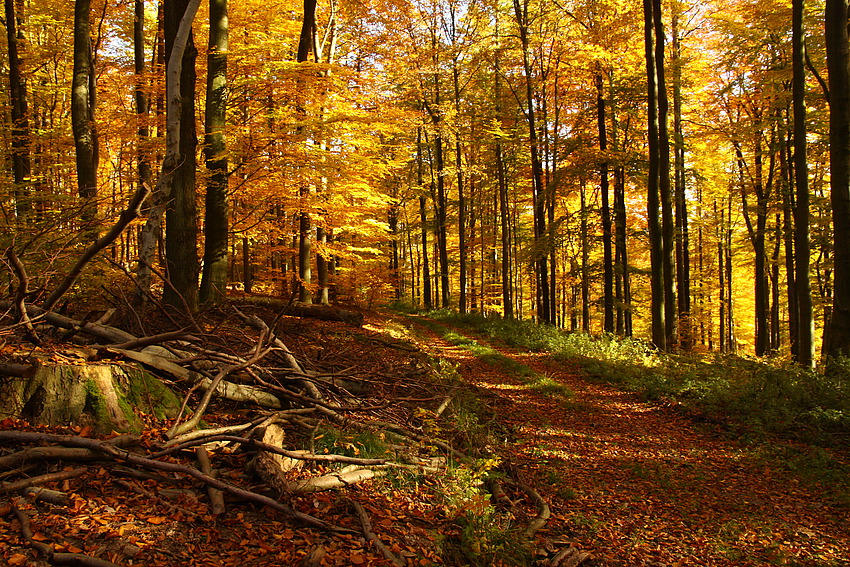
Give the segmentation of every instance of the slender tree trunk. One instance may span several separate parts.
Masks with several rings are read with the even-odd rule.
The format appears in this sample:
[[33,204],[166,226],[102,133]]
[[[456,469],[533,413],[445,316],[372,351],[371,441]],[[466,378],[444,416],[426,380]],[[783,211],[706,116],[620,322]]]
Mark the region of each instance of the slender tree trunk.
[[423,183],[422,129],[417,130],[417,180],[420,191],[423,191],[419,198],[421,238],[423,276],[422,274],[424,303],[425,309],[429,311],[433,309],[433,296],[431,286],[431,280],[428,247],[428,226],[426,210],[426,198],[424,194]]
[[145,0],[135,0],[134,5],[134,67],[136,83],[134,91],[137,117],[139,121],[137,136],[138,148],[137,152],[139,185],[146,184],[150,186],[152,181],[152,171],[148,146],[149,130],[148,126],[149,102],[145,79],[145,55],[144,51],[145,43],[144,31],[145,17]]
[[588,224],[587,220],[588,214],[586,200],[586,189],[584,180],[580,180],[580,236],[581,258],[581,287],[582,309],[582,330],[588,334],[590,331],[590,314],[589,273],[589,257]]
[[532,173],[532,187],[534,222],[535,257],[537,290],[537,312],[540,323],[551,323],[550,295],[547,256],[545,252],[547,236],[546,232],[545,199],[541,166],[534,104],[532,71],[529,55],[529,46],[528,29],[529,25],[528,8],[528,0],[513,0],[514,8],[520,34],[525,80],[527,107],[525,111],[529,134],[529,144]]
[[[191,30],[181,59],[179,84],[181,100],[179,126],[180,159],[173,172],[171,192],[167,201],[166,217],[165,244],[167,271],[170,284],[165,286],[163,300],[165,304],[180,310],[188,307],[191,311],[197,308],[198,280],[196,189],[196,165],[197,143],[195,106],[196,94],[196,80],[195,63],[197,54]],[[175,54],[174,47],[178,29],[190,3],[188,0],[170,0],[165,2],[165,41],[166,59],[169,63]],[[166,84],[174,78],[167,75]]]
[[600,68],[596,74],[595,78],[597,94],[597,119],[599,143],[599,149],[603,156],[600,165],[600,189],[602,204],[603,258],[603,331],[610,333],[614,333],[614,292],[613,288],[614,270],[612,254],[612,227],[609,203],[609,166],[606,154],[608,149],[607,144],[606,115],[606,105],[604,95],[604,83],[603,74]]
[[727,306],[727,351],[734,354],[737,350],[735,332],[733,290],[733,280],[732,235],[732,198],[728,198],[727,223],[725,227],[725,240],[724,244],[725,252],[725,274]]
[[441,307],[445,308],[450,305],[450,290],[448,260],[447,227],[447,200],[444,171],[444,155],[443,138],[439,131],[439,124],[437,124],[438,132],[435,138],[435,154],[437,170],[436,184],[437,192],[437,240],[440,280]]
[[9,97],[11,120],[12,171],[13,175],[15,202],[15,212],[19,225],[25,222],[31,209],[30,197],[31,189],[31,179],[30,134],[26,76],[22,72],[23,63],[20,50],[24,37],[19,25],[24,16],[16,11],[15,0],[5,0],[5,8],[9,77]]
[[673,200],[670,179],[670,144],[668,132],[668,123],[669,107],[665,77],[665,63],[664,50],[665,36],[661,8],[661,0],[652,0],[653,10],[655,50],[655,62],[658,121],[659,192],[661,211],[662,239],[662,264],[663,270],[665,333],[666,331],[665,348],[670,350],[677,342],[677,306],[675,292],[674,236],[675,230],[673,215]]
[[810,263],[809,198],[806,135],[807,135],[805,101],[804,34],[804,0],[792,0],[792,62],[793,72],[792,83],[794,127],[794,172],[796,203],[794,218],[795,222],[795,277],[797,329],[796,361],[800,364],[811,367],[814,363],[814,323],[811,292],[810,273]]
[[[149,100],[145,72],[145,38],[144,34],[145,14],[145,0],[134,0],[134,29],[133,33],[135,85],[134,92],[137,119],[139,123],[137,130],[137,158],[138,182],[140,186],[146,185],[152,188],[153,182],[153,173],[151,165],[149,139],[150,134],[148,125],[149,113]],[[147,299],[146,293],[150,288],[150,274],[149,263],[152,258],[147,258],[137,270],[137,287],[134,297],[134,303],[137,307],[141,307]],[[142,206],[145,217],[150,213],[151,205],[147,204]],[[142,249],[144,245],[141,231],[139,235],[138,250]],[[155,201],[160,195],[155,193],[150,200]],[[154,58],[157,52],[154,48]]]
[[97,213],[97,201],[98,137],[94,120],[95,97],[93,59],[90,22],[90,0],[75,0],[74,21],[74,59],[71,99],[72,129],[75,143],[78,192],[80,198],[85,202],[82,211],[82,221],[86,224],[93,223]]
[[[186,104],[183,85],[185,57],[186,53],[193,50],[191,41],[192,25],[200,0],[190,0],[180,9],[169,2],[163,9],[163,34],[164,38],[163,59],[166,69],[166,91],[165,102],[166,126],[165,145],[166,149],[159,177],[153,195],[154,200],[140,238],[139,255],[139,286],[146,291],[150,285],[150,269],[161,235],[163,215],[173,215],[173,209],[166,211],[166,203],[174,200],[173,195],[177,192],[178,178],[185,163],[190,160],[194,165],[194,146],[191,146],[192,156],[185,159],[183,153],[190,144],[184,142],[186,113],[183,108]],[[164,297],[167,304],[183,309],[183,305],[177,292],[167,285]],[[166,255],[179,244],[180,233],[178,227],[166,235]],[[191,240],[191,255],[186,262],[186,270],[197,274],[194,240]],[[196,141],[194,137],[194,112],[192,108],[190,125],[192,139]],[[195,219],[193,215],[187,222],[191,222],[192,235],[195,229]],[[185,298],[188,306],[192,308],[193,295]],[[176,263],[176,254],[166,260]],[[193,93],[188,104],[193,107],[194,99]],[[191,56],[191,66],[194,67],[194,56]],[[190,79],[194,83],[194,69]],[[167,230],[170,225],[166,216]],[[190,88],[194,94],[194,84]],[[191,173],[194,180],[194,167]],[[172,241],[170,250],[168,240]]]
[[725,249],[724,244],[725,240],[724,215],[724,211],[721,206],[718,217],[718,209],[716,199],[714,205],[714,214],[717,225],[718,278],[719,298],[719,348],[721,353],[728,353],[727,340],[727,304],[725,274]]
[[685,167],[685,150],[682,120],[682,100],[681,89],[682,63],[680,52],[678,22],[679,8],[675,7],[672,19],[672,51],[671,56],[673,73],[674,187],[675,213],[675,248],[677,292],[677,305],[679,324],[679,337],[680,347],[686,351],[691,349],[693,339],[692,334],[690,256],[689,227],[687,209]]
[[[310,193],[309,185],[305,181],[300,190],[300,205],[298,239],[298,262],[299,292],[299,301],[305,303],[312,303],[312,273],[311,269],[312,255],[312,238],[311,221],[308,204]],[[304,0],[303,7],[303,18],[296,57],[298,63],[307,62],[313,49],[316,30],[316,0]],[[307,117],[305,94],[303,91],[298,104],[299,117],[303,122],[298,128],[302,143],[307,144],[306,125],[303,124]],[[302,91],[306,88],[302,81],[300,87]]]
[[[503,313],[504,317],[512,319],[514,316],[511,274],[511,255],[510,214],[508,198],[508,186],[501,139],[497,138],[494,151],[497,178],[501,244],[501,280]],[[501,88],[500,48],[497,46],[494,58],[494,108],[497,121],[502,122]],[[498,19],[496,25],[497,42],[499,37]]]
[[664,264],[664,250],[660,207],[661,203],[660,184],[661,171],[660,162],[658,102],[657,64],[664,64],[656,61],[654,15],[653,0],[644,0],[645,52],[648,95],[648,140],[649,166],[647,186],[647,217],[650,247],[650,262],[651,298],[650,307],[652,322],[652,341],[658,349],[666,351],[668,339],[665,294],[666,290]]
[[225,132],[226,124],[228,35],[228,0],[210,0],[210,20],[205,131],[205,150],[206,166],[210,174],[207,184],[205,203],[205,238],[203,270],[200,289],[200,301],[203,303],[225,297],[227,284],[229,216],[228,207],[228,164]]
[[[785,170],[781,177],[787,182],[782,184],[784,189],[782,193],[783,205],[782,215],[783,219],[782,232],[783,233],[787,300],[790,350],[793,358],[799,361],[799,327],[798,294],[796,280],[796,253],[794,249],[795,235],[793,217],[795,206],[792,186],[794,181],[793,168],[788,168],[788,160],[783,157],[781,168]],[[785,147],[781,151],[780,156],[785,156],[790,152],[789,148],[790,144],[786,142]]]

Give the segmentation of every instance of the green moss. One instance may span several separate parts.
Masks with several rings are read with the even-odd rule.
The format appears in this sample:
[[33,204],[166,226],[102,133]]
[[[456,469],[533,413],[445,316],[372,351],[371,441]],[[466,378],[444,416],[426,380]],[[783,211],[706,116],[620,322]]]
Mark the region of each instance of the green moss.
[[[86,391],[86,398],[85,412],[92,416],[95,428],[102,433],[109,433],[117,427],[109,411],[108,405],[96,382],[90,379],[86,381],[85,389]],[[138,433],[142,430],[142,423],[133,411],[131,406],[127,402],[120,388],[116,388],[119,408],[128,424],[127,432]]]
[[127,382],[123,398],[130,407],[135,408],[146,413],[152,414],[158,419],[172,419],[177,416],[181,403],[180,399],[156,377],[141,369],[132,366],[124,368],[129,381]]

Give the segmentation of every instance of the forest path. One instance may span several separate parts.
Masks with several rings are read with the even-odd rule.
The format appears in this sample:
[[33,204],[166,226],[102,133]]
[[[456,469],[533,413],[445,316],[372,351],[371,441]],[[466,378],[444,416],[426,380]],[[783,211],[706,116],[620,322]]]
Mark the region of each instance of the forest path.
[[[693,421],[670,408],[640,401],[635,395],[585,380],[578,367],[543,353],[523,352],[492,343],[465,330],[451,328],[451,343],[430,323],[426,326],[412,316],[404,321],[415,329],[427,350],[456,364],[462,379],[495,395],[491,405],[499,419],[516,434],[499,450],[526,482],[536,487],[550,504],[553,517],[539,536],[560,542],[570,542],[593,554],[583,565],[608,566],[724,566],[789,565],[831,566],[850,565],[850,512],[831,503],[829,498],[783,469],[758,456],[758,452]],[[522,376],[504,364],[504,356],[536,373]],[[566,385],[574,394],[567,399],[557,399],[552,383]],[[480,356],[482,349],[499,354]]]

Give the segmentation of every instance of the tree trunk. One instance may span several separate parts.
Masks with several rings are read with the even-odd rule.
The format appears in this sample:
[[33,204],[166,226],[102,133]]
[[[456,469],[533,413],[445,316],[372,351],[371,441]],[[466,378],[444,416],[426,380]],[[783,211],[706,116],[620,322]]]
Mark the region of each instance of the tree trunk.
[[[511,258],[510,215],[508,199],[508,187],[501,139],[497,138],[494,150],[498,190],[501,248],[501,279],[503,314],[505,318],[512,319],[514,315],[511,276]],[[500,124],[502,119],[500,52],[498,45],[494,57],[494,107],[496,119]],[[496,24],[497,42],[499,32],[497,19]]]
[[75,0],[74,19],[74,40],[73,73],[71,99],[72,129],[75,142],[78,194],[84,202],[81,217],[84,224],[89,224],[94,221],[97,213],[97,200],[98,138],[94,120],[95,97],[93,60],[90,24],[90,0]]
[[795,352],[796,361],[800,364],[811,367],[814,363],[814,325],[810,277],[810,265],[809,196],[806,137],[807,133],[805,103],[804,34],[804,0],[792,0],[792,60],[793,72],[792,83],[794,126],[794,182],[796,197],[794,237],[795,241],[795,275],[794,280],[796,293],[797,341]]
[[[299,301],[306,303],[312,303],[312,274],[311,270],[312,250],[311,218],[308,210],[309,186],[305,184],[300,188],[300,204],[298,242]],[[308,61],[314,43],[314,37],[316,33],[316,0],[304,0],[303,19],[296,56],[296,62],[301,63]],[[303,81],[300,81],[299,89],[301,93],[297,104],[299,117],[302,122],[298,129],[302,143],[307,144],[306,126],[302,123],[307,119],[305,95]]]
[[714,215],[717,226],[718,279],[719,297],[719,348],[721,353],[728,353],[727,340],[727,308],[726,293],[725,270],[725,243],[724,212],[722,206],[718,212],[717,202],[715,199],[714,206]]
[[645,53],[648,96],[647,101],[649,168],[647,186],[647,217],[650,247],[650,264],[651,298],[650,307],[652,322],[652,341],[658,349],[666,351],[668,339],[665,294],[664,248],[660,212],[661,197],[660,192],[660,157],[659,134],[658,95],[660,86],[657,82],[656,64],[664,64],[656,62],[654,16],[653,0],[644,0]]
[[833,223],[834,282],[833,287],[833,303],[826,354],[832,356],[850,355],[850,244],[850,164],[850,42],[848,36],[848,0],[825,0],[825,33],[828,71],[829,75],[829,104],[830,182]]
[[527,106],[525,112],[529,133],[529,145],[532,174],[532,187],[534,226],[534,257],[537,288],[537,312],[539,321],[543,323],[551,323],[550,290],[546,249],[548,249],[546,233],[545,199],[542,175],[542,168],[539,157],[539,149],[533,92],[533,80],[529,52],[528,29],[529,25],[528,8],[528,0],[523,0],[522,6],[519,0],[513,0],[516,19],[519,29],[523,60]]
[[433,296],[431,286],[430,268],[428,250],[428,226],[426,210],[426,198],[424,194],[423,184],[423,164],[421,131],[421,127],[417,132],[417,180],[420,191],[423,191],[419,198],[420,218],[423,274],[422,276],[423,286],[424,308],[429,311],[433,309]]
[[682,104],[681,87],[682,63],[680,52],[678,21],[678,8],[675,8],[672,20],[672,52],[671,56],[673,72],[674,188],[675,210],[675,241],[677,296],[677,304],[679,324],[679,337],[680,347],[686,351],[691,349],[693,338],[691,308],[689,230],[687,208],[685,166],[685,150],[682,120]]
[[654,24],[655,56],[654,60],[657,80],[658,142],[659,172],[659,192],[661,211],[663,284],[664,288],[665,343],[665,348],[670,350],[677,342],[677,306],[675,292],[674,239],[673,203],[670,179],[670,145],[668,131],[669,102],[666,89],[664,48],[665,36],[661,8],[661,0],[652,0],[653,6],[652,12]]
[[228,164],[225,132],[226,124],[228,33],[228,0],[210,0],[210,21],[207,90],[205,113],[205,149],[206,166],[210,174],[205,195],[205,237],[203,270],[200,288],[200,302],[215,301],[225,296],[227,283],[229,214],[228,207]]
[[588,223],[587,221],[588,213],[586,201],[586,188],[584,180],[580,180],[580,236],[581,258],[581,288],[582,310],[582,330],[586,333],[590,333],[590,325],[589,260]]
[[9,74],[9,98],[11,118],[11,128],[12,166],[15,201],[15,212],[19,225],[24,223],[31,209],[30,197],[31,183],[30,132],[28,110],[26,78],[21,72],[22,62],[18,43],[23,40],[23,33],[19,26],[19,21],[23,19],[22,14],[16,13],[15,0],[5,0],[5,9]]
[[[783,220],[782,229],[784,244],[784,250],[786,281],[790,351],[794,360],[799,361],[800,357],[798,352],[799,342],[799,331],[798,292],[796,288],[796,253],[794,249],[795,235],[793,217],[795,206],[793,191],[794,174],[788,166],[788,160],[783,158],[783,163],[781,167],[785,170],[782,176],[788,182],[783,184],[784,189],[782,194],[783,204],[782,216]],[[790,153],[790,145],[787,141],[779,156],[785,156]]]
[[[188,159],[194,164],[194,148],[196,144],[194,129],[194,94],[189,97],[188,104],[191,108],[191,136],[195,145],[183,141],[187,128],[184,122],[186,118],[183,108],[187,103],[183,91],[185,55],[187,51],[194,51],[191,41],[191,28],[200,0],[189,0],[181,11],[171,2],[165,6],[163,19],[165,46],[166,78],[166,149],[159,178],[153,196],[154,203],[149,212],[148,218],[140,237],[139,262],[139,286],[146,290],[150,285],[150,266],[153,261],[162,230],[162,218],[166,213],[166,203],[172,202],[179,185],[181,193],[185,188],[185,182],[178,183],[177,178],[185,173],[185,164]],[[185,271],[197,275],[197,261],[193,239],[190,248],[179,241],[181,235],[179,226],[166,237],[166,260],[180,266],[175,249],[184,246],[187,253]],[[166,303],[182,309],[184,305],[178,291],[166,285],[164,296]],[[194,214],[185,222],[191,222],[190,236],[194,237],[196,231]],[[195,296],[193,283],[188,297],[183,297],[189,307]],[[193,155],[183,160],[183,152],[190,146]],[[192,94],[194,92],[194,69],[190,78]],[[169,211],[172,223],[176,222],[173,212]],[[190,56],[190,66],[194,67],[194,56]],[[170,238],[172,257],[168,260]],[[181,205],[187,196],[181,195]],[[194,166],[190,174],[194,180]],[[166,217],[166,230],[170,223]],[[194,213],[194,201],[192,201],[192,213]]]
[[[196,81],[195,63],[197,56],[193,35],[190,29],[180,65],[179,95],[181,99],[179,123],[179,160],[173,170],[172,184],[166,210],[165,250],[168,278],[171,284],[164,287],[163,300],[165,304],[179,310],[197,308],[198,273],[196,193],[196,160],[197,140],[195,111]],[[165,42],[166,60],[169,64],[175,55],[174,46],[178,29],[190,3],[188,0],[170,0],[165,2]],[[166,75],[166,91],[173,77]]]
[[631,285],[628,250],[627,245],[627,223],[625,201],[625,172],[623,166],[619,166],[615,169],[614,176],[615,247],[616,251],[615,261],[619,283],[618,287],[621,291],[617,298],[617,334],[628,337],[632,336]]
[[603,260],[603,330],[608,333],[614,333],[614,292],[613,288],[614,270],[612,254],[612,227],[609,203],[609,166],[607,158],[606,110],[605,105],[603,75],[602,71],[598,70],[595,77],[597,96],[597,119],[599,142],[599,149],[602,155],[600,163],[600,189],[602,204]]

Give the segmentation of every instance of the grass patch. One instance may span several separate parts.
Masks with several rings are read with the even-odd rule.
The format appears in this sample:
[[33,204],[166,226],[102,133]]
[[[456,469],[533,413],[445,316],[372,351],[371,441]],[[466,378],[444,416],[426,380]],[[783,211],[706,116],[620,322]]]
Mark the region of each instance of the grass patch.
[[468,351],[484,361],[500,368],[520,380],[530,389],[550,397],[569,401],[573,396],[571,389],[550,376],[539,374],[529,367],[510,357],[506,356],[489,346],[448,328],[432,320],[424,319],[417,322],[441,336],[445,340]]

